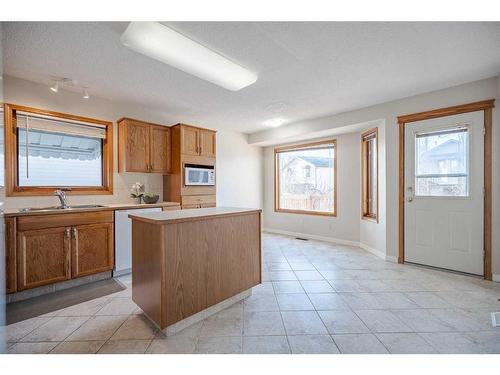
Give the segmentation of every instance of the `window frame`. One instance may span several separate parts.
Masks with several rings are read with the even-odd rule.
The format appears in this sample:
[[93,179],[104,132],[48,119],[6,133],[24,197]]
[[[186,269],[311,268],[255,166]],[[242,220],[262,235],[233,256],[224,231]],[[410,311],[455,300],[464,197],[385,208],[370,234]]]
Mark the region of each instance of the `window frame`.
[[[361,191],[361,219],[371,221],[378,223],[379,221],[379,164],[378,162],[379,158],[378,135],[378,128],[372,128],[361,133],[361,182],[362,186]],[[375,138],[376,158],[375,162],[376,168],[376,202],[375,213],[369,212],[369,198],[370,190],[368,186],[368,154],[367,150],[368,140]]]
[[112,122],[95,119],[30,107],[5,103],[4,108],[5,179],[6,196],[45,196],[52,195],[55,189],[66,187],[67,186],[19,186],[18,179],[18,151],[17,147],[18,137],[16,125],[16,115],[17,111],[27,112],[40,115],[55,117],[64,119],[89,123],[104,126],[106,133],[106,138],[102,140],[102,185],[98,187],[92,186],[71,186],[69,194],[74,195],[109,195],[113,194],[113,124]]
[[[274,212],[285,213],[311,215],[337,217],[337,139],[329,139],[320,141],[292,145],[274,148]],[[324,145],[325,144],[333,144],[333,154],[334,158],[333,169],[333,212],[324,212],[308,210],[297,210],[281,208],[279,206],[280,184],[279,177],[278,154],[283,152],[304,149],[312,148],[316,146]]]

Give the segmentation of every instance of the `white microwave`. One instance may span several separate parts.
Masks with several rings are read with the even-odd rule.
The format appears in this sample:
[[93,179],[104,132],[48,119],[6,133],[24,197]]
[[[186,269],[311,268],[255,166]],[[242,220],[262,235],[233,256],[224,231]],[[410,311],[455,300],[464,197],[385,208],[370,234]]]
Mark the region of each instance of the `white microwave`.
[[184,166],[184,186],[215,186],[215,171],[214,167],[190,166]]

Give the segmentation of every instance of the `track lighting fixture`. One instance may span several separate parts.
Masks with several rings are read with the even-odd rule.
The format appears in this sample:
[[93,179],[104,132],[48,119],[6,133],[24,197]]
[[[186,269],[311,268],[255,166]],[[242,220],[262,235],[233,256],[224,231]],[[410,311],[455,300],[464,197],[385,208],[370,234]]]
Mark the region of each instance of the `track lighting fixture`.
[[57,93],[59,88],[59,82],[55,80],[51,83],[50,90],[54,92],[55,93]]

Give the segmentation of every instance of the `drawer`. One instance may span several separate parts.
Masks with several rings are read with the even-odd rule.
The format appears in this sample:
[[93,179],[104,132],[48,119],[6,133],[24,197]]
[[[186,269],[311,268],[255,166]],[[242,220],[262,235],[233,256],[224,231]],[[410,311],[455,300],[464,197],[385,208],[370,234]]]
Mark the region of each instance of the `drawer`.
[[190,205],[209,204],[214,204],[215,206],[216,200],[216,196],[214,195],[192,195],[188,196],[182,196],[182,206]]
[[108,222],[113,222],[113,211],[94,211],[92,212],[58,213],[52,214],[37,215],[21,216],[17,218],[17,230],[22,231],[56,227],[66,227],[78,225],[99,223]]

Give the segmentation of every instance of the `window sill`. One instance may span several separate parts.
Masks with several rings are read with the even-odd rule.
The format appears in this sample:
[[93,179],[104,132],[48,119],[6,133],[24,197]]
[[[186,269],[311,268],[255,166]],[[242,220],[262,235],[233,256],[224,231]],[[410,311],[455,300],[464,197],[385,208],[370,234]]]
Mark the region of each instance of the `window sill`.
[[323,212],[309,211],[299,210],[279,209],[275,209],[274,211],[278,213],[301,214],[300,215],[322,216],[331,217],[337,217],[337,214],[334,212]]
[[362,220],[368,221],[371,222],[378,224],[378,218],[376,217],[366,216],[362,216]]
[[[31,187],[21,188],[17,187],[10,191],[7,191],[6,195],[7,197],[24,196],[49,196],[53,195],[54,191],[61,187]],[[86,188],[80,187],[80,188],[74,187],[67,195],[113,195],[113,187],[92,187]]]

